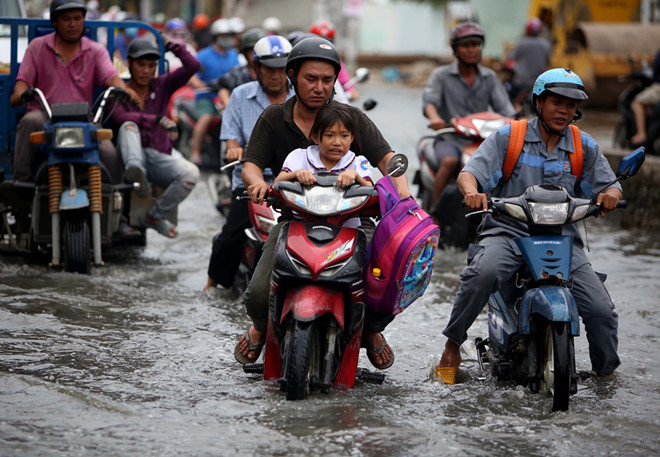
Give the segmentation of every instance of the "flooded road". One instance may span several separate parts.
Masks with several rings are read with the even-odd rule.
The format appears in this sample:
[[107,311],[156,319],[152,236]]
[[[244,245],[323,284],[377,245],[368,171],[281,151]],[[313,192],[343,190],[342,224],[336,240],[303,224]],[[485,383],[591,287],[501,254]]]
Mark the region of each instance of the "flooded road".
[[[498,383],[478,369],[473,344],[465,344],[458,384],[450,387],[432,380],[431,373],[445,343],[441,333],[447,321],[466,255],[454,249],[438,253],[433,280],[425,295],[394,320],[384,333],[398,358],[381,386],[358,382],[354,390],[312,395],[307,401],[287,402],[276,385],[243,373],[233,357],[233,346],[249,324],[244,311],[230,292],[203,293],[211,238],[224,221],[211,205],[205,183],[201,183],[180,208],[179,238],[171,241],[150,231],[146,249],[119,250],[105,256],[106,266],[94,268],[91,277],[56,272],[21,257],[0,257],[0,455],[123,456],[222,456],[237,455],[302,456],[314,455],[381,456],[491,455],[495,456],[650,455],[660,453],[660,374],[658,350],[660,322],[660,236],[619,230],[615,224],[598,221],[589,224],[590,257],[596,269],[610,274],[606,283],[620,313],[619,346],[622,365],[613,378],[581,381],[568,411],[550,414],[551,400],[519,386]],[[395,149],[411,156],[410,177],[416,166],[413,146],[426,129],[420,106],[421,90],[370,83],[360,91],[378,99],[380,105],[370,114]],[[590,370],[585,332],[576,341],[577,370]],[[487,333],[484,313],[470,330],[470,340]],[[363,352],[360,367],[371,366]]]

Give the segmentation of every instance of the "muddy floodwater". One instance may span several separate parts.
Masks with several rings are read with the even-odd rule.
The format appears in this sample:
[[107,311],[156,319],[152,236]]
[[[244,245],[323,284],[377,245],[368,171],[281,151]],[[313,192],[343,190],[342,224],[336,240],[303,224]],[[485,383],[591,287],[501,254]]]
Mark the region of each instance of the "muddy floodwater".
[[[447,322],[466,253],[456,250],[438,251],[433,279],[425,295],[394,320],[384,333],[397,356],[382,385],[358,382],[353,390],[313,395],[305,401],[287,402],[277,385],[243,373],[233,356],[233,347],[250,322],[236,297],[224,290],[203,293],[212,237],[225,221],[212,206],[204,180],[180,207],[179,237],[172,241],[150,231],[147,247],[116,250],[105,255],[105,266],[94,268],[90,276],[63,273],[20,256],[0,256],[0,456],[308,456],[312,455],[345,456],[491,456],[660,455],[660,357],[658,353],[660,322],[660,235],[620,230],[613,217],[588,223],[590,258],[596,270],[608,273],[607,285],[619,312],[619,349],[622,365],[613,377],[580,381],[567,412],[550,413],[551,399],[522,387],[498,382],[478,369],[472,340],[487,333],[485,313],[470,330],[470,340],[462,347],[464,361],[454,387],[434,381],[431,375],[445,341],[440,333]],[[421,112],[421,89],[375,83],[366,84],[360,92],[377,99],[379,104],[370,114],[395,149],[410,156],[409,178],[417,166],[414,149],[417,139],[427,131]],[[584,328],[575,343],[577,370],[590,370]],[[595,113],[598,141],[607,141],[613,113]],[[360,354],[360,367],[370,367],[365,353]]]

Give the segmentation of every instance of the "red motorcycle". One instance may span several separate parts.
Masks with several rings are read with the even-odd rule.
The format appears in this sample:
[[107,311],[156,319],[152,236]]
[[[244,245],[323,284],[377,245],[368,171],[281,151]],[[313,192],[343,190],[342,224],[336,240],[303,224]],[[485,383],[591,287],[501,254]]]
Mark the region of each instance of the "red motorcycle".
[[435,141],[441,138],[451,141],[450,137],[455,135],[468,138],[473,141],[462,149],[460,167],[465,166],[481,143],[492,133],[499,128],[511,122],[513,118],[506,117],[494,112],[486,111],[451,119],[452,126],[441,129],[431,135],[425,135],[418,141],[417,150],[420,166],[415,175],[413,183],[418,185],[418,198],[423,209],[434,216],[441,228],[444,243],[466,249],[469,244],[476,236],[476,223],[472,220],[467,220],[464,216],[466,211],[461,202],[463,198],[454,181],[448,184],[443,191],[435,208],[432,208],[435,177],[439,164],[435,152]]
[[[268,327],[263,364],[243,365],[246,372],[263,372],[265,380],[278,380],[288,400],[304,399],[312,391],[329,392],[333,385],[353,388],[358,374],[358,360],[365,312],[363,271],[367,251],[366,236],[362,230],[342,226],[348,219],[359,216],[378,216],[380,211],[378,193],[375,188],[356,185],[346,188],[337,187],[337,175],[325,173],[316,175],[316,184],[308,187],[296,182],[281,181],[274,184],[269,191],[269,202],[279,208],[295,211],[297,218],[282,227],[276,250],[271,284]],[[393,160],[390,169],[395,177],[405,173],[405,165]],[[382,382],[385,376],[361,370],[360,374],[367,380]]]

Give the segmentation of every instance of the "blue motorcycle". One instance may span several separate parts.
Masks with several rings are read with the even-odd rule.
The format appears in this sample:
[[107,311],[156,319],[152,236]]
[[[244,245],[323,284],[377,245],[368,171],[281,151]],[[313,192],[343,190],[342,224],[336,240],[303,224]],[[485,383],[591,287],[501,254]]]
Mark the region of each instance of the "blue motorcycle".
[[[600,210],[593,199],[574,198],[562,187],[541,185],[529,186],[521,196],[490,199],[489,210],[494,216],[505,215],[524,222],[528,225],[530,235],[514,239],[526,263],[516,274],[515,282],[504,285],[490,297],[488,318],[489,336],[486,340],[476,338],[477,359],[482,370],[488,370],[499,380],[513,380],[529,387],[532,392],[543,392],[553,397],[553,411],[568,410],[570,395],[576,393],[578,376],[575,365],[574,339],[580,332],[577,306],[570,291],[573,238],[562,234],[562,227],[599,214]],[[644,160],[644,148],[640,148],[622,159],[616,174],[618,178],[607,186],[636,174]],[[625,207],[625,201],[620,201],[618,207]],[[477,211],[468,215],[484,213]]]

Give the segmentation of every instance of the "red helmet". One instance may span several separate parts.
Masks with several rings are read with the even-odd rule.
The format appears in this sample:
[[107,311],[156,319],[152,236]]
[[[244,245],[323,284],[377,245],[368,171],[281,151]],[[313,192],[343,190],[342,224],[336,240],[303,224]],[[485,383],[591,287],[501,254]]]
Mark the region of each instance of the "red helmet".
[[529,19],[526,24],[526,34],[530,36],[536,36],[541,32],[543,25],[542,21],[538,18],[536,17],[532,17],[534,18]]
[[320,20],[311,25],[309,32],[331,40],[335,38],[335,27],[330,21],[326,20]]
[[474,37],[480,38],[482,42],[485,41],[485,34],[482,28],[476,23],[467,21],[459,24],[451,31],[450,38],[450,43],[453,48],[456,45],[458,41],[465,38]]
[[208,16],[209,15],[202,13],[195,15],[192,22],[192,26],[194,30],[202,30],[208,28],[210,24],[210,20]]

